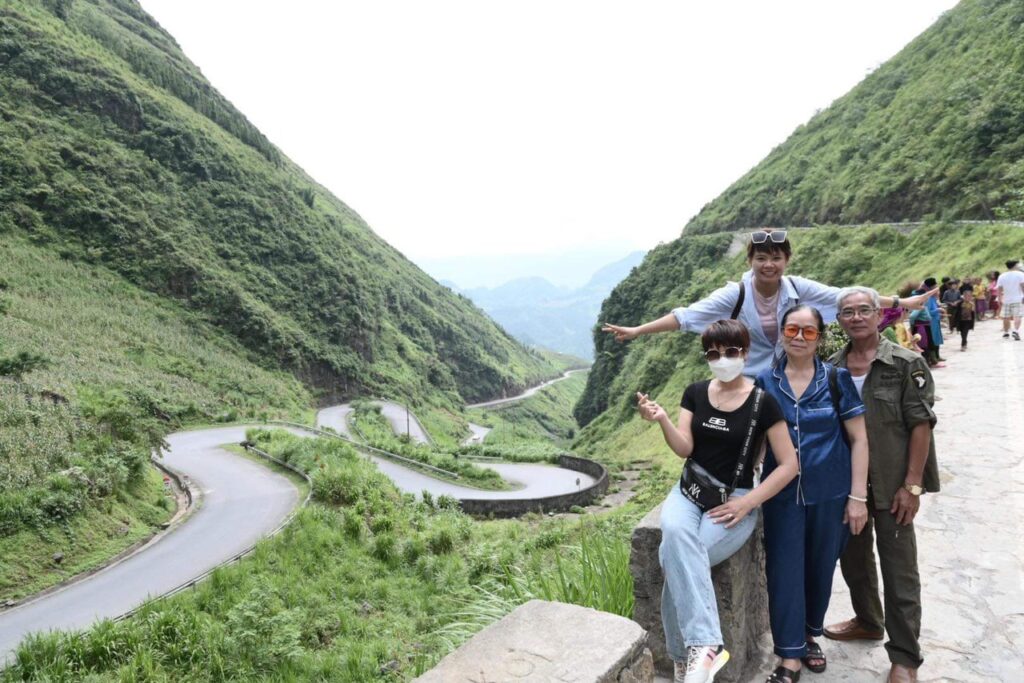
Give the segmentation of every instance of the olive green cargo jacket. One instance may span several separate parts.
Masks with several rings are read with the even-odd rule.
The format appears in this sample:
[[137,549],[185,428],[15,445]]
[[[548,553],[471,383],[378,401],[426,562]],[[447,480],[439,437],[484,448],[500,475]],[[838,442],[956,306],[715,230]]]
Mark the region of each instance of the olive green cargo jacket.
[[[926,362],[921,355],[900,346],[883,337],[863,386],[862,399],[866,409],[865,418],[869,449],[869,481],[876,509],[890,508],[894,495],[904,485],[909,461],[908,445],[913,426],[926,421],[934,427],[937,419],[933,411],[934,399],[934,381]],[[938,492],[940,487],[934,440],[932,436],[923,476],[922,486],[926,492]],[[850,346],[832,355],[831,361],[841,367],[847,367],[846,357]]]

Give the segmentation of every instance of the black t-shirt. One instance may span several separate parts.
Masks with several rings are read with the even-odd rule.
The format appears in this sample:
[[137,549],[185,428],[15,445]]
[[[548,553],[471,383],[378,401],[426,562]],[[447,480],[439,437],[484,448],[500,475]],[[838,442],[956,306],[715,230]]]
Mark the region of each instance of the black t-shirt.
[[[713,407],[708,399],[708,388],[711,380],[693,383],[684,392],[680,405],[694,414],[691,424],[694,446],[691,458],[727,485],[731,485],[753,410],[754,390],[737,410],[726,412]],[[774,398],[766,392],[763,397],[761,411],[755,431],[755,439],[742,475],[737,485],[738,488],[753,488],[753,469],[757,456],[757,446],[766,430],[785,418]]]

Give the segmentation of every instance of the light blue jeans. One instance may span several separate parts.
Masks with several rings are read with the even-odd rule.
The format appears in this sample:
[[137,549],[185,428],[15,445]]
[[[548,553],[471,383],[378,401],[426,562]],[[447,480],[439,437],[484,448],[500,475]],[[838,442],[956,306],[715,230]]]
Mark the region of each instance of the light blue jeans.
[[[742,547],[755,528],[758,511],[754,510],[732,529],[726,529],[724,523],[716,524],[695,505],[684,497],[676,483],[664,503],[661,515],[662,541],[659,550],[659,557],[664,576],[661,610],[668,654],[674,661],[686,661],[686,647],[723,645],[716,599],[711,576],[711,567],[727,559]],[[748,494],[748,489],[735,489],[734,497]]]

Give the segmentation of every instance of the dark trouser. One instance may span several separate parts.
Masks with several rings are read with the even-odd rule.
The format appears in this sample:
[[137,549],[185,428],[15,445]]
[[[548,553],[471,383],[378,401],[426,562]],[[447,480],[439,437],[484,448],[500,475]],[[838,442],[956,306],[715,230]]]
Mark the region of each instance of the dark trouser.
[[916,325],[915,331],[922,336],[919,344],[923,351],[924,356],[929,365],[933,365],[938,362],[939,354],[939,347],[933,343],[933,336],[929,323]]
[[[898,525],[893,514],[887,509],[876,509],[869,491],[869,517],[866,527],[859,535],[851,536],[840,562],[843,576],[850,590],[853,607],[857,617],[866,628],[881,631],[883,624],[889,638],[885,645],[891,662],[915,668],[923,663],[919,642],[921,618],[921,591],[917,560],[916,536],[913,525]],[[876,536],[885,598],[884,616],[880,600],[874,550]]]
[[966,347],[968,334],[973,328],[973,320],[967,320],[965,321],[958,321],[958,327],[962,342],[962,347]]
[[770,619],[775,654],[784,658],[802,658],[806,653],[806,635],[822,636],[824,618],[830,599],[836,563],[846,543],[848,528],[843,522],[846,497],[811,505],[801,505],[792,500],[780,501],[773,499],[763,504],[766,569]]

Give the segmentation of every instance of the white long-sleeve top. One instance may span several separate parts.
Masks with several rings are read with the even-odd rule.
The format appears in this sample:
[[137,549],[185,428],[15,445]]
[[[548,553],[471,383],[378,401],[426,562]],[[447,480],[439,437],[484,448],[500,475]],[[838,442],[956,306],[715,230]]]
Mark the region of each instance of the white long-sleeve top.
[[[742,275],[745,291],[744,301],[738,319],[748,328],[751,339],[751,346],[743,375],[753,378],[763,370],[772,366],[775,358],[782,356],[781,335],[778,343],[773,344],[766,335],[756,308],[752,269]],[[785,276],[782,280],[776,315],[776,324],[780,321],[784,312],[797,303],[809,304],[819,310],[826,324],[835,320],[837,315],[836,298],[840,289],[798,276]],[[738,299],[740,287],[738,282],[729,282],[708,296],[685,307],[680,307],[673,310],[681,331],[701,333],[713,322],[730,317]]]

